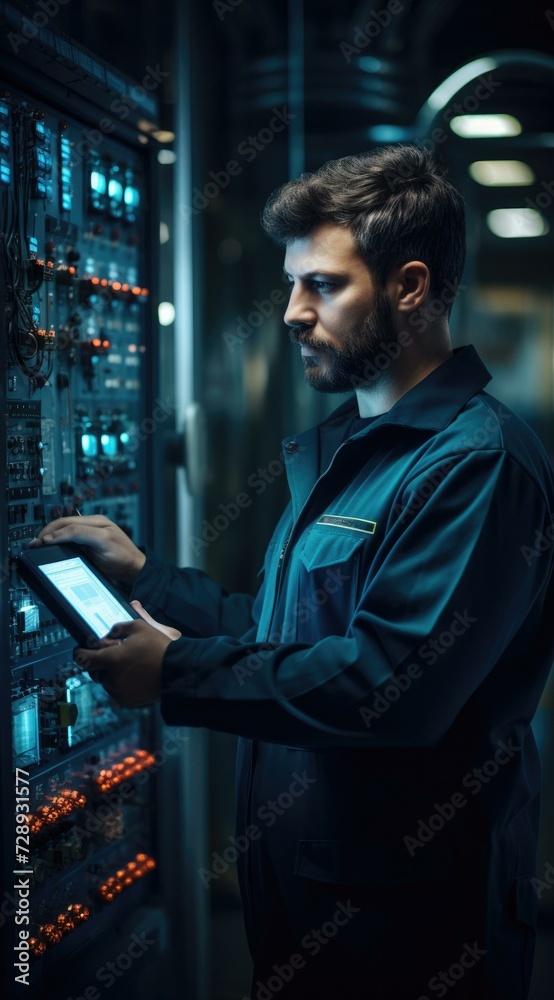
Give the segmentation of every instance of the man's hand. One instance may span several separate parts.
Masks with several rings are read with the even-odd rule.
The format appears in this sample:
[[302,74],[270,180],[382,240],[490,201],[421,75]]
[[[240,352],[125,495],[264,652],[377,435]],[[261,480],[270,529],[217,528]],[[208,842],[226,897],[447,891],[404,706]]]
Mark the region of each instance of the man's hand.
[[31,545],[66,543],[78,543],[87,547],[90,559],[109,577],[131,587],[147,559],[120,527],[102,515],[64,517],[52,521],[41,530]]
[[175,640],[181,637],[182,634],[179,630],[169,626],[164,625],[156,621],[143,607],[140,601],[135,599],[130,602],[131,606],[139,613],[144,620],[167,636],[170,640]]
[[[150,619],[154,624],[139,620],[115,624],[109,633],[94,649],[75,648],[74,661],[89,672],[94,681],[101,682],[106,691],[123,707],[136,708],[152,704],[160,699],[160,684],[162,661],[167,646],[181,635],[179,631],[159,624]],[[136,607],[140,614],[146,614],[141,607]]]

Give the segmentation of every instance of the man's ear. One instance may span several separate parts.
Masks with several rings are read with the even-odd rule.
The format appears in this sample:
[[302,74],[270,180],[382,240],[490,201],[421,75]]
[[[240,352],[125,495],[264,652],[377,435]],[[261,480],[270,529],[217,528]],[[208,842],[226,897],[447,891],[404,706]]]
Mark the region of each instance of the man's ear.
[[393,270],[385,284],[390,297],[392,306],[399,312],[410,313],[421,306],[427,297],[430,287],[430,272],[426,264],[418,260],[412,260]]

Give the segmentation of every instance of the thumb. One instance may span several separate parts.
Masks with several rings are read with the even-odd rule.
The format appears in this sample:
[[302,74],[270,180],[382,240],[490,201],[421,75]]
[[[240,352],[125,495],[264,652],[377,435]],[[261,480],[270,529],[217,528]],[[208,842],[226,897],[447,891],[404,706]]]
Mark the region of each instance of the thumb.
[[130,602],[131,605],[139,614],[146,622],[155,627],[159,627],[159,625],[152,617],[143,607],[140,601],[134,600]]
[[152,618],[150,614],[144,609],[138,600],[134,600],[130,602],[132,606],[147,623],[161,632],[173,641],[181,637],[181,632],[173,627],[164,625]]

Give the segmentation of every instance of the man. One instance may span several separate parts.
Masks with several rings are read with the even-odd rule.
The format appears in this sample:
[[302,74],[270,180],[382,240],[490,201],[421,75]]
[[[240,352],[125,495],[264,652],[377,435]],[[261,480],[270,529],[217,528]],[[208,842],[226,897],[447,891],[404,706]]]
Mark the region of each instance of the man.
[[541,767],[530,727],[552,660],[554,474],[538,438],[523,421],[483,389],[491,377],[471,345],[452,350],[447,321],[463,271],[465,248],[463,201],[429,155],[416,146],[391,146],[369,154],[340,159],[279,189],[264,208],[263,223],[269,235],[286,249],[285,269],[293,288],[285,319],[314,389],[356,393],[319,426],[283,442],[291,497],[267,550],[259,595],[230,594],[200,571],[170,567],[136,548],[118,527],[102,517],[62,518],[41,531],[40,542],[75,541],[88,545],[99,567],[128,586],[154,618],[122,625],[110,640],[78,655],[122,705],[139,706],[159,700],[166,723],[205,726],[239,734],[236,832],[250,844],[238,862],[248,938],[254,962],[252,998],[415,1000],[444,995],[454,986],[457,1000],[522,1000],[527,996],[533,956],[537,902],[534,886]]

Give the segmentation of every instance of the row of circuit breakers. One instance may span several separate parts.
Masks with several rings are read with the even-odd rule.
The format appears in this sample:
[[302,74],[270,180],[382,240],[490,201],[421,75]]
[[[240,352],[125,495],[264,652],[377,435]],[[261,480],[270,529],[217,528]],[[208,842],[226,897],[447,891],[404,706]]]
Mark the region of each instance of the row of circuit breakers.
[[[15,774],[18,793],[28,797],[28,810],[17,817],[24,847],[17,860],[28,890],[21,895],[16,923],[27,931],[29,973],[18,981],[35,989],[56,967],[122,915],[133,910],[156,881],[151,814],[154,723],[150,711],[124,711],[72,661],[73,640],[17,576],[17,558],[22,546],[52,519],[64,515],[106,514],[140,543],[144,539],[147,497],[144,457],[144,424],[149,318],[146,182],[143,152],[105,135],[100,148],[89,148],[83,140],[83,125],[13,91],[3,91],[0,103],[0,257],[5,303],[3,316],[6,441],[5,493],[6,503],[3,592],[9,607],[9,634],[1,638],[3,669],[8,660],[11,673],[12,781]],[[2,924],[14,915],[4,904]]]

